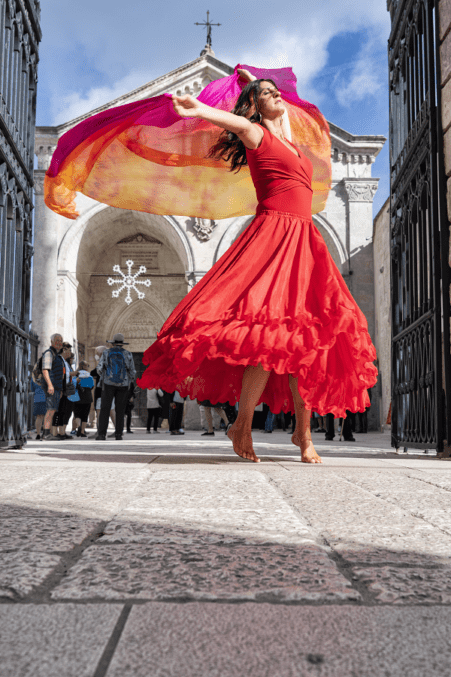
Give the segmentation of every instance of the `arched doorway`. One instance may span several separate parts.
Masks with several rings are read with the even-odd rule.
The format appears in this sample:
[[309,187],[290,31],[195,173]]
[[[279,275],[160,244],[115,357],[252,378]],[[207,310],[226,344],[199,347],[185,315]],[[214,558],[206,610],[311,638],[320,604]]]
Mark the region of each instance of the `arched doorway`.
[[[89,214],[77,221],[68,231],[60,246],[59,259],[60,278],[63,271],[70,282],[61,284],[60,308],[76,305],[76,318],[73,322],[73,331],[80,357],[84,356],[94,368],[94,347],[105,344],[117,333],[122,333],[135,359],[138,374],[142,373],[142,354],[155,339],[158,331],[175,306],[187,294],[186,272],[193,269],[191,252],[186,236],[174,218],[144,214],[96,205]],[[144,298],[139,299],[136,290],[130,289],[131,303],[126,303],[127,288],[114,297],[112,293],[120,288],[120,284],[108,285],[109,278],[121,281],[128,272],[127,261],[132,261],[131,274],[137,274],[141,265],[147,269],[136,280],[150,280],[151,286],[136,285],[140,292],[144,292]],[[141,391],[137,399],[136,413],[143,417],[146,413],[146,394]],[[70,330],[65,330],[65,335],[69,338]],[[121,272],[113,271],[115,265]]]

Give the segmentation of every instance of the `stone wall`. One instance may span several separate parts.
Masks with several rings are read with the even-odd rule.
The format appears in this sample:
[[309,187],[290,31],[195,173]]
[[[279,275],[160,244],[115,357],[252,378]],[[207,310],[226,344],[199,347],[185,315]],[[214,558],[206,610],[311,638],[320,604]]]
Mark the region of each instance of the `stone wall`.
[[379,429],[384,430],[391,428],[385,424],[391,399],[391,312],[390,289],[390,219],[389,208],[390,202],[388,198],[374,220],[373,239],[374,285],[375,327],[374,341],[378,358],[379,377],[377,386],[373,391],[373,405],[376,399],[379,403]]

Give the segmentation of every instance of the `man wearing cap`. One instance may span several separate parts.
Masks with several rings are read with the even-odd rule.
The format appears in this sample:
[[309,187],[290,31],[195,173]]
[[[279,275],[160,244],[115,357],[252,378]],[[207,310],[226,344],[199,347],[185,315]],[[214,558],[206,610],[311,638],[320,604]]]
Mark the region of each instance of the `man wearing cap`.
[[99,384],[102,388],[100,415],[98,421],[98,432],[96,440],[106,440],[108,423],[113,397],[115,400],[116,419],[115,428],[116,440],[122,440],[122,436],[124,424],[124,417],[130,383],[135,379],[136,373],[132,354],[124,348],[124,336],[120,334],[115,334],[112,341],[106,341],[112,344],[109,349],[104,350],[97,365],[97,371],[99,375]]

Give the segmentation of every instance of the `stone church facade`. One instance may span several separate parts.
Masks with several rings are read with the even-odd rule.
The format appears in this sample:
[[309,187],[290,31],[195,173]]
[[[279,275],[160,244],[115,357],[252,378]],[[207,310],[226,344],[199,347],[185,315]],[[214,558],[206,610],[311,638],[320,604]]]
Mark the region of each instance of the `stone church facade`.
[[[252,220],[252,216],[232,218],[216,221],[173,215],[162,216],[113,208],[81,195],[77,196],[78,219],[72,221],[53,213],[44,204],[43,193],[44,176],[59,138],[88,114],[56,127],[37,127],[35,150],[39,165],[35,172],[35,248],[33,278],[33,329],[39,334],[42,348],[47,345],[51,334],[58,331],[75,346],[79,354],[93,362],[94,349],[118,332],[123,333],[139,365],[142,353],[155,339],[158,331],[175,306],[220,257]],[[324,239],[332,256],[368,321],[370,334],[374,336],[375,325],[372,238],[372,203],[379,179],[372,177],[372,164],[386,140],[381,136],[355,136],[329,122],[332,141],[332,186],[325,210],[314,216],[314,222]],[[196,96],[210,81],[230,75],[234,69],[215,58],[212,50],[205,50],[199,58],[90,113],[168,92],[179,95],[189,93]],[[125,304],[125,290],[116,299],[111,293],[118,285],[108,285],[108,278],[117,276],[112,267],[117,264],[126,273],[126,260],[134,261],[133,275],[142,264],[148,271],[139,278],[151,280],[151,287],[138,287],[146,296],[140,300],[132,290],[132,304]],[[378,426],[379,415],[373,406],[370,421]]]

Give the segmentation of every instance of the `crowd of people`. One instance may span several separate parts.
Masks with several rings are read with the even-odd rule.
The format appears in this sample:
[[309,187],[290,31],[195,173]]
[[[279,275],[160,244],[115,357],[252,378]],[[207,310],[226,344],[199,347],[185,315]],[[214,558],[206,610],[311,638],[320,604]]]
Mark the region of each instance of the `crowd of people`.
[[[96,366],[89,372],[89,362],[81,360],[77,369],[71,344],[63,341],[62,335],[54,334],[51,338],[51,345],[43,354],[33,371],[32,388],[34,395],[34,414],[37,440],[70,440],[76,437],[87,438],[86,430],[89,425],[97,427],[96,441],[107,440],[107,431],[110,418],[115,429],[111,436],[118,440],[123,440],[125,422],[127,434],[134,434],[131,429],[132,415],[136,393],[136,370],[132,353],[128,351],[122,334],[116,334],[110,342],[110,347],[102,345],[95,349]],[[171,435],[183,435],[184,399],[177,390],[171,394],[162,389],[149,389],[146,394],[147,416],[146,433],[158,434],[163,426]],[[213,413],[219,418],[215,431],[223,430],[226,434],[236,419],[237,409],[226,403],[213,403],[205,400],[198,402],[203,436],[215,436]],[[364,433],[368,432],[367,409],[364,413],[347,412],[347,417],[338,420],[338,435],[346,441],[355,441],[354,432]],[[271,434],[276,426],[292,434],[296,425],[295,416],[290,414],[273,413],[267,405],[263,405],[264,432]],[[312,432],[325,433],[325,440],[334,440],[336,426],[333,414],[322,416],[312,411]],[[66,429],[72,417],[72,428],[69,435]]]
[[[97,440],[105,440],[109,417],[115,426],[115,439],[122,440],[124,420],[127,411],[127,431],[130,432],[131,414],[134,392],[134,381],[136,373],[132,354],[124,348],[125,342],[122,334],[115,334],[110,347],[100,346],[95,350],[96,367],[90,372],[88,362],[82,360],[76,369],[74,364],[75,358],[71,344],[63,341],[63,337],[56,333],[51,336],[49,349],[45,350],[33,369],[31,387],[34,394],[34,414],[37,440],[70,440],[76,437],[88,437],[86,430],[91,411],[95,411],[97,422]],[[67,426],[72,416],[72,431],[67,435]]]

